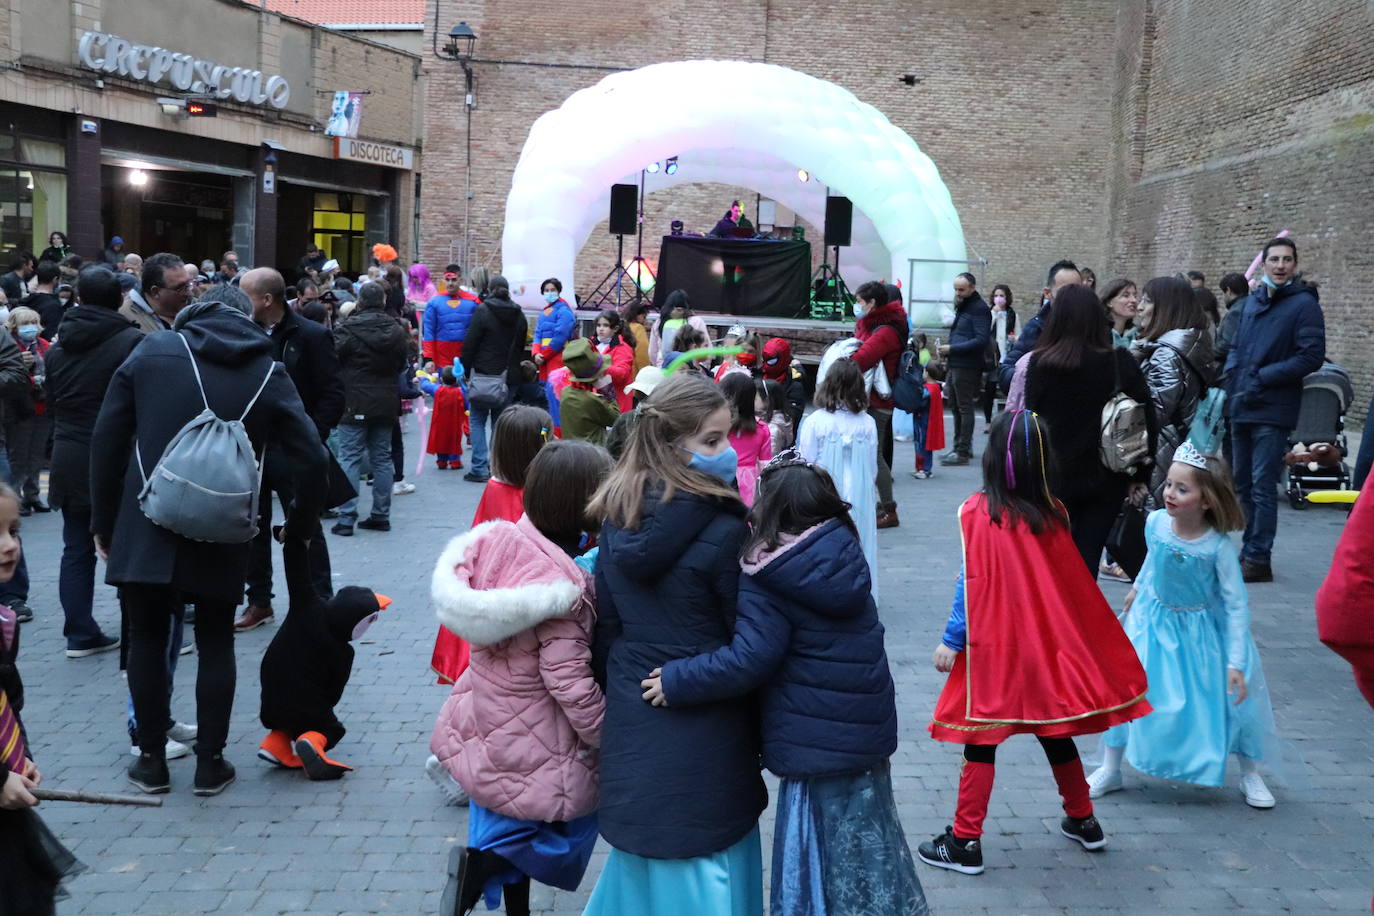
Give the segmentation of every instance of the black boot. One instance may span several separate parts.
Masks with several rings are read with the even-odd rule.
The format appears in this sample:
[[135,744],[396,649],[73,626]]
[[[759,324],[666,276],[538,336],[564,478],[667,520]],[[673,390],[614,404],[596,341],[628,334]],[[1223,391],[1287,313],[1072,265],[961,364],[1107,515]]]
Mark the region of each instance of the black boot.
[[515,884],[509,884],[504,887],[505,916],[530,916],[530,880],[527,876]]
[[164,754],[157,754],[142,752],[137,760],[130,765],[127,772],[130,783],[147,794],[164,794],[170,791],[170,777]]
[[193,794],[202,797],[214,796],[219,794],[235,781],[235,768],[227,761],[220,752],[198,753],[197,765],[194,780]]

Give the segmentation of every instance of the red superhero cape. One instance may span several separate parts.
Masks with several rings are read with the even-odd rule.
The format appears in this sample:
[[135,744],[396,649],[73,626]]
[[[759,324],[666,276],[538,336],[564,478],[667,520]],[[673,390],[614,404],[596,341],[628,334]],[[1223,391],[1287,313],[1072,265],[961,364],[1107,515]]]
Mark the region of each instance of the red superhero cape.
[[959,512],[963,536],[967,641],[939,698],[929,730],[936,739],[967,744],[997,744],[1016,732],[1050,737],[1065,737],[1094,733],[1149,713],[1146,675],[1128,638],[1081,560],[1067,528],[1058,527],[1035,536],[1025,524],[1009,528],[991,523],[984,494],[976,494],[965,501]]
[[430,455],[461,455],[463,451],[463,439],[468,430],[468,423],[465,400],[461,388],[455,385],[440,385],[435,389],[432,414],[426,451]]
[[[516,524],[523,514],[523,490],[492,477],[485,486],[472,522],[473,527],[486,521],[505,520]],[[438,676],[437,684],[453,684],[468,666],[470,651],[468,642],[441,625],[437,635],[431,661],[431,668]]]
[[1318,634],[1321,641],[1348,661],[1354,670],[1357,683],[1370,705],[1374,707],[1374,569],[1367,560],[1374,552],[1374,493],[1374,484],[1367,484],[1365,493],[1357,499],[1336,548],[1328,575],[1316,596]]
[[940,383],[926,383],[926,387],[930,394],[930,400],[924,449],[933,452],[941,450],[945,447],[944,418],[944,412],[942,391]]

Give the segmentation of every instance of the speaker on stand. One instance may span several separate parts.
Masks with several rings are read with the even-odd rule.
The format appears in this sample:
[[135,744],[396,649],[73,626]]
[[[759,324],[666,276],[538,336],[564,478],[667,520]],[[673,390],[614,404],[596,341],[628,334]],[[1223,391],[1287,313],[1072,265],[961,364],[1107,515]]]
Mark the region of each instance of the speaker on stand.
[[[845,197],[827,196],[823,232],[823,260],[812,279],[811,317],[826,320],[841,320],[846,317],[854,300],[838,271],[839,259],[839,248],[851,246],[853,209],[851,200]],[[829,249],[833,249],[835,262],[833,268],[829,263]]]
[[624,237],[638,235],[640,188],[632,184],[614,184],[611,188],[608,225],[609,233],[617,237],[617,256],[616,263],[588,297],[586,308],[598,308],[613,304],[615,308],[622,309],[626,301],[638,301],[644,297],[643,290],[624,265]]

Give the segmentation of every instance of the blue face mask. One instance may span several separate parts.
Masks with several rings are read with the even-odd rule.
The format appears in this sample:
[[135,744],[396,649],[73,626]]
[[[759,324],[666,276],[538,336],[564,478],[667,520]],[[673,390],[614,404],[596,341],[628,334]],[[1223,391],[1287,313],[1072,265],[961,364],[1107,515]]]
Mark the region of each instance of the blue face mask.
[[27,343],[31,343],[39,336],[40,328],[38,325],[26,325],[18,328],[18,335],[21,340]]
[[560,295],[555,291],[551,291],[543,293],[544,300],[551,305],[558,301]]
[[1287,286],[1292,282],[1291,280],[1284,283],[1282,287],[1274,283],[1274,282],[1267,274],[1263,274],[1261,278],[1262,283],[1270,289],[1273,290],[1277,290]]
[[686,449],[692,457],[689,463],[690,467],[701,472],[718,478],[723,482],[728,485],[735,480],[738,463],[738,455],[733,447],[729,447],[715,455],[705,455]]

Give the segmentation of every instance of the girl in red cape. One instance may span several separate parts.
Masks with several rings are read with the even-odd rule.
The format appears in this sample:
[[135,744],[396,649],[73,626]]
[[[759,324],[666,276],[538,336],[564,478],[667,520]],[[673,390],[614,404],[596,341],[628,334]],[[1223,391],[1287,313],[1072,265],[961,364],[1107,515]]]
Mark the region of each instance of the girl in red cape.
[[918,848],[925,863],[971,875],[983,872],[981,833],[994,780],[996,746],[1018,732],[1036,735],[1049,760],[1065,811],[1060,833],[1092,851],[1106,846],[1106,838],[1096,819],[1074,738],[1149,714],[1145,672],[1109,605],[1084,566],[1071,562],[1078,554],[1069,532],[1067,513],[1048,488],[1050,451],[1047,428],[1032,411],[1003,412],[994,423],[983,459],[984,489],[964,502],[959,511],[965,557],[949,622],[933,660],[937,670],[950,673],[928,728],[935,739],[965,745],[954,826]]

